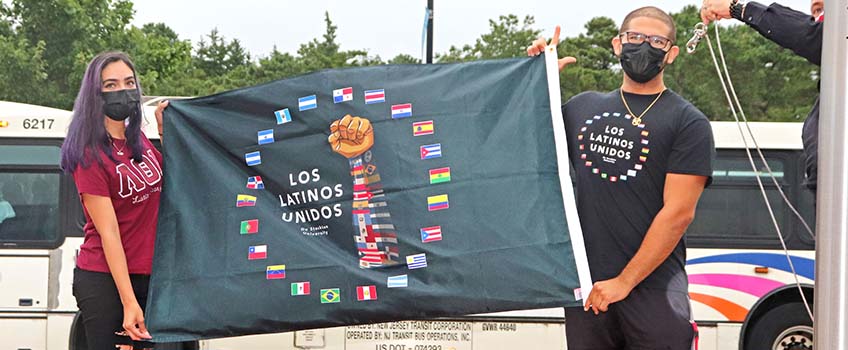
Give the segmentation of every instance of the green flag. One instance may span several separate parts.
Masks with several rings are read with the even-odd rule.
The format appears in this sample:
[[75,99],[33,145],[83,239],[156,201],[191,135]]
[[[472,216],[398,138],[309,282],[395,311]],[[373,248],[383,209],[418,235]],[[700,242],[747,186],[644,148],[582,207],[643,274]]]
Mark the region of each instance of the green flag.
[[157,341],[176,341],[501,311],[579,305],[579,290],[588,278],[578,220],[565,220],[575,215],[563,137],[557,67],[541,57],[456,64],[383,66],[324,71],[205,97],[173,101],[164,113],[164,183],[149,300],[146,312],[148,326]]

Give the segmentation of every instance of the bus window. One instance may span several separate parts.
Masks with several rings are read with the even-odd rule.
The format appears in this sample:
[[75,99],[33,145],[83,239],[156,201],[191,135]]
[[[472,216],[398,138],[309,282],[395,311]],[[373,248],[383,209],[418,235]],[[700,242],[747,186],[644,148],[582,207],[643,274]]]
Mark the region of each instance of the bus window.
[[[778,243],[775,230],[756,180],[756,173],[752,171],[749,161],[742,151],[720,151],[714,167],[713,183],[703,194],[698,205],[695,219],[687,231],[687,238],[690,247],[705,247],[727,245],[727,240],[735,241],[740,247],[755,248],[769,248]],[[791,230],[786,220],[791,214],[761,162],[757,162],[761,172],[760,177],[764,185],[768,199],[783,233],[785,237]],[[766,154],[766,158],[777,180],[785,191],[791,196],[795,176],[790,167],[790,158],[785,154]]]
[[0,241],[5,246],[11,245],[23,247],[30,245],[42,246],[46,243],[57,242],[60,238],[60,217],[59,213],[60,201],[60,185],[62,174],[58,171],[59,155],[59,147],[52,145],[0,145],[0,177]]

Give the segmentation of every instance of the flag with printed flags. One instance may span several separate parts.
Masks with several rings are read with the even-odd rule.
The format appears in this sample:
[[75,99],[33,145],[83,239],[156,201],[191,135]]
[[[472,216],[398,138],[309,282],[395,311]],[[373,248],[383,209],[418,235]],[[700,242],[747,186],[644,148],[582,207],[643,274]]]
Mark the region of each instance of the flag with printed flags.
[[[565,216],[575,214],[568,156],[556,59],[549,68],[545,60],[552,57],[519,58],[433,65],[386,65],[323,70],[207,96],[172,101],[163,119],[168,141],[163,143],[163,162],[170,165],[161,175],[163,184],[145,322],[157,342],[175,342],[420,319],[517,310],[581,306],[574,289],[591,287],[578,219]],[[629,136],[636,143],[630,164],[617,173],[597,161],[589,166],[619,185],[638,181],[636,164],[646,165],[650,123]],[[573,126],[588,141],[592,130],[603,130],[601,123],[617,120],[631,126],[623,114]],[[574,148],[574,163],[582,166],[591,158],[578,159],[591,150]]]

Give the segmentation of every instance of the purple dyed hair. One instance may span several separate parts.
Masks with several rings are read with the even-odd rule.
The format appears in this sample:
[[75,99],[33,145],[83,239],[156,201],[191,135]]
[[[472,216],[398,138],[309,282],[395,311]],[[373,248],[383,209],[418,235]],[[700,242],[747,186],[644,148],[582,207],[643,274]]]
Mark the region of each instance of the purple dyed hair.
[[[61,150],[61,168],[68,173],[73,173],[79,165],[86,169],[94,158],[102,166],[102,161],[98,151],[103,151],[109,159],[117,163],[112,154],[111,142],[105,128],[104,121],[102,89],[102,71],[108,65],[115,62],[122,61],[131,69],[136,80],[136,88],[141,96],[141,88],[136,75],[136,70],[128,55],[122,52],[111,51],[101,53],[94,57],[88,65],[81,83],[80,89],[75,101],[72,119],[69,129]],[[134,161],[141,162],[143,149],[141,138],[141,106],[139,102],[137,113],[132,114],[129,118],[125,134],[127,145]]]

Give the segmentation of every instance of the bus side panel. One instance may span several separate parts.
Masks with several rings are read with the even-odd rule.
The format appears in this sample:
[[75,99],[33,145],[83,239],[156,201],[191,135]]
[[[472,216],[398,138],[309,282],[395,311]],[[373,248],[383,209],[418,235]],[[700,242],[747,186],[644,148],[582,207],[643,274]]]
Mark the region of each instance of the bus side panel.
[[16,350],[20,349],[39,350],[46,350],[46,339],[47,319],[42,317],[34,316],[31,318],[26,318],[29,316],[19,315],[11,316],[0,314],[0,346],[0,350]]

